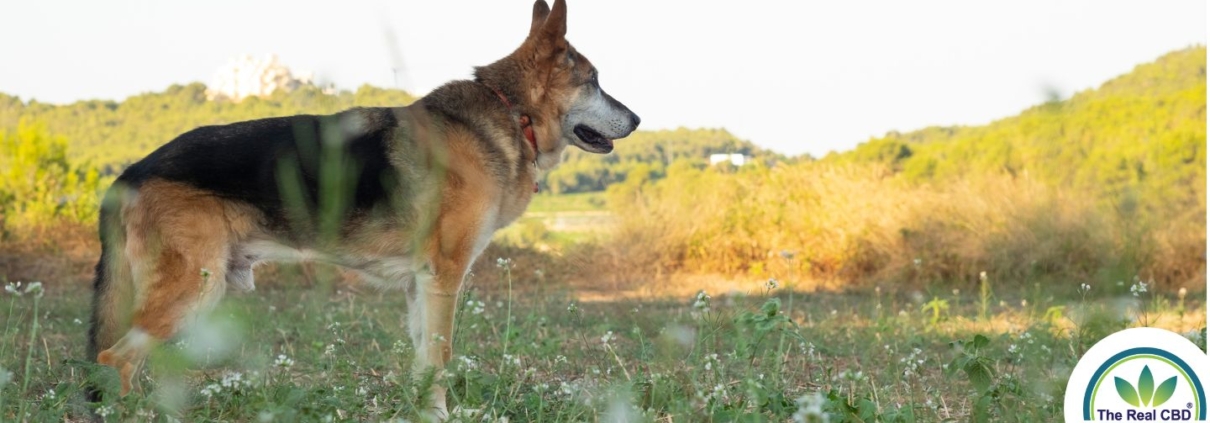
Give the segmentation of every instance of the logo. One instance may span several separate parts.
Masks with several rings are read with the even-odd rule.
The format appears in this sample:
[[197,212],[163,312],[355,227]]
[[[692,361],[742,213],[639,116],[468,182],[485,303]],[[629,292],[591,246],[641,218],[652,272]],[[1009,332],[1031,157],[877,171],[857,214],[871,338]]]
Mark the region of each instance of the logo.
[[1094,345],[1081,359],[1072,373],[1067,386],[1064,415],[1067,421],[1169,421],[1174,422],[1207,421],[1206,381],[1210,380],[1210,358],[1194,344],[1180,335],[1165,330],[1150,328],[1132,328],[1113,334]]

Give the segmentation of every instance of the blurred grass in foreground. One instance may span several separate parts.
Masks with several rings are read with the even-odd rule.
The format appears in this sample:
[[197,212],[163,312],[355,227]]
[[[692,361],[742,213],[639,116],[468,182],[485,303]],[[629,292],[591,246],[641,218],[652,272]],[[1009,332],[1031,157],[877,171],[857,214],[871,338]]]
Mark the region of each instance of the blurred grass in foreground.
[[[1138,297],[1108,295],[1106,286],[1065,286],[1061,293],[1038,289],[1004,292],[994,296],[983,318],[978,297],[959,292],[832,294],[791,291],[796,281],[753,283],[738,292],[583,302],[564,287],[525,280],[514,296],[512,325],[504,324],[508,293],[473,282],[460,307],[455,339],[457,354],[450,365],[451,403],[464,421],[587,421],[620,418],[624,421],[817,421],[826,414],[834,421],[1051,421],[1061,416],[1063,389],[1078,356],[1097,340],[1123,327],[1145,325],[1176,330],[1204,344],[1205,306],[1197,297],[1166,296],[1147,291]],[[271,289],[230,297],[210,318],[159,350],[149,362],[156,382],[143,381],[144,391],[96,408],[80,401],[87,363],[82,361],[89,297],[84,290],[50,288],[45,297],[16,285],[0,297],[0,399],[0,420],[56,421],[81,418],[94,409],[111,421],[157,421],[160,415],[188,421],[303,421],[415,419],[427,381],[408,378],[412,348],[406,340],[403,293],[357,292],[356,288]]]

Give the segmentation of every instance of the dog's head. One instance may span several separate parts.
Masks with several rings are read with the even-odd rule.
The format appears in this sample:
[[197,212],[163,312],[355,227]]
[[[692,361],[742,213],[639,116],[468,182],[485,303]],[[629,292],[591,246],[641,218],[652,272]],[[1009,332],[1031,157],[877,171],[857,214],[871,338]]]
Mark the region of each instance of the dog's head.
[[476,69],[476,78],[484,83],[506,85],[500,88],[518,98],[523,112],[532,116],[541,151],[539,161],[545,161],[552,152],[555,164],[559,154],[569,143],[591,153],[610,153],[613,149],[613,141],[627,136],[637,128],[640,122],[639,117],[625,106],[602,90],[597,68],[565,39],[567,24],[567,12],[565,0],[555,0],[552,8],[543,0],[536,0],[533,9],[533,17],[528,37],[514,53],[494,64]]

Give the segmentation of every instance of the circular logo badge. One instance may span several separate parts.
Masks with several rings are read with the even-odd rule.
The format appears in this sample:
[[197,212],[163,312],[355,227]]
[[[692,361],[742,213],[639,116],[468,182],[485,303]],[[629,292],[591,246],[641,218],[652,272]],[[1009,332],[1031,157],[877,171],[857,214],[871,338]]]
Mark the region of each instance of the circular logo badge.
[[1132,328],[1115,333],[1098,342],[1080,359],[1069,380],[1065,396],[1064,409],[1065,420],[1069,422],[1096,421],[1137,422],[1164,421],[1176,422],[1207,421],[1206,383],[1210,381],[1210,357],[1187,339],[1173,332],[1152,328]]

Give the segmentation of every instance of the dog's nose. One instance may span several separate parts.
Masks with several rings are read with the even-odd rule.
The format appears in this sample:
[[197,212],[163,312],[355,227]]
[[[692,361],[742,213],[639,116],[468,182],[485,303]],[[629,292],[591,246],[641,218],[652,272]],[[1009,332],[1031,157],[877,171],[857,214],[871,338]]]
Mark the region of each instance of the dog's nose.
[[633,127],[638,127],[641,121],[640,117],[632,112],[630,115],[631,120]]

